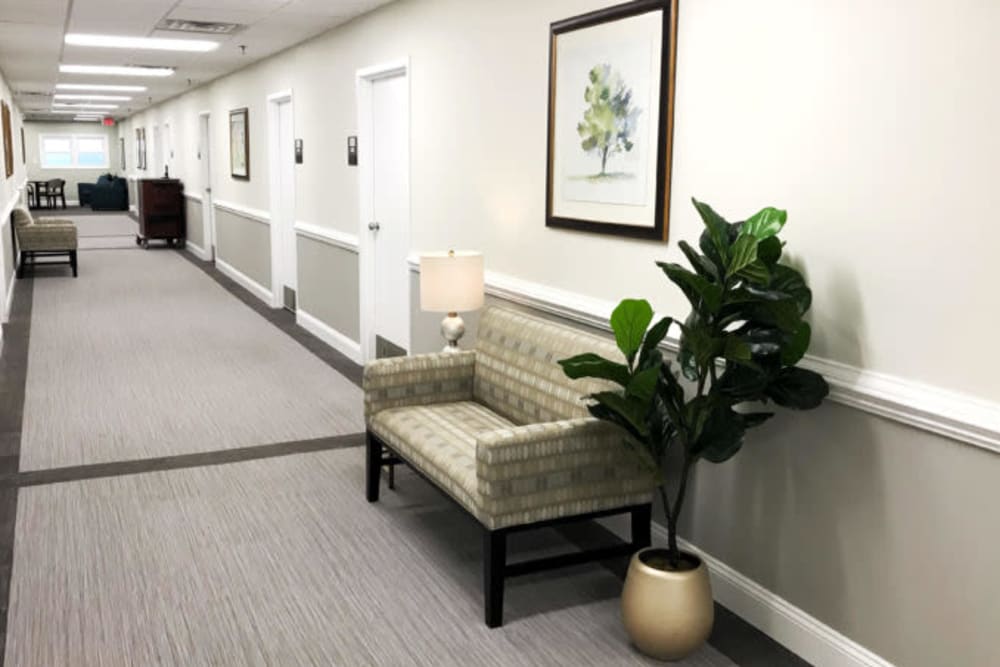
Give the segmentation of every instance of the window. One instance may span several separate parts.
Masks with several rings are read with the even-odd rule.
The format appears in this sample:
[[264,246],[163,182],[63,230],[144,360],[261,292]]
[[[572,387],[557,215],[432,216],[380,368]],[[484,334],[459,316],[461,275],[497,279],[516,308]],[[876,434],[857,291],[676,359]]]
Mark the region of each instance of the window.
[[109,167],[108,148],[107,136],[99,135],[70,135],[41,135],[40,142],[41,167],[47,169],[65,169],[80,168],[103,169]]

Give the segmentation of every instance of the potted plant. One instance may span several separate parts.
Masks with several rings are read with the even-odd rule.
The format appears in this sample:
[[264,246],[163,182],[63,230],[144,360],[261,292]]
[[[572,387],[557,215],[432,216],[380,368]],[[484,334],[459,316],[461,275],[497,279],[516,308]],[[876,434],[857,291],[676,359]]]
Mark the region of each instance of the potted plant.
[[[781,262],[783,243],[777,238],[787,219],[786,211],[768,207],[740,223],[728,223],[708,205],[692,199],[705,227],[696,249],[682,240],[679,245],[692,268],[665,262],[656,263],[687,298],[692,310],[683,322],[665,316],[651,327],[654,312],[646,300],[625,299],[613,311],[610,323],[626,363],[586,353],[559,362],[571,378],[593,377],[608,380],[621,387],[589,395],[591,415],[618,425],[639,457],[654,470],[666,520],[668,547],[643,549],[632,558],[623,593],[623,619],[631,639],[642,652],[661,659],[678,659],[697,649],[708,638],[714,618],[707,569],[697,556],[678,549],[677,530],[691,470],[700,459],[721,464],[741,449],[746,431],[767,421],[775,413],[761,409],[768,402],[792,409],[815,409],[829,392],[822,376],[797,366],[809,346],[811,330],[804,318],[811,304],[811,292],[799,271]],[[659,345],[674,325],[680,330],[676,367],[664,359]],[[676,488],[670,493],[665,472],[669,464],[676,464]]]

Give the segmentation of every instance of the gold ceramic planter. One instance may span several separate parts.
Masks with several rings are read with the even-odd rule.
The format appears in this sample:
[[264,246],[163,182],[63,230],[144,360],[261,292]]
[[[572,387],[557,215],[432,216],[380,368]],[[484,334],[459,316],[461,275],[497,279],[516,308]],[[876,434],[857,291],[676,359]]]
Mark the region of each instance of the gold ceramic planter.
[[708,638],[714,621],[714,608],[708,572],[702,560],[688,553],[683,556],[698,562],[697,568],[686,571],[667,571],[648,565],[646,560],[664,549],[648,548],[636,553],[631,560],[622,595],[622,609],[625,628],[634,645],[644,654],[660,660],[679,660],[697,650]]

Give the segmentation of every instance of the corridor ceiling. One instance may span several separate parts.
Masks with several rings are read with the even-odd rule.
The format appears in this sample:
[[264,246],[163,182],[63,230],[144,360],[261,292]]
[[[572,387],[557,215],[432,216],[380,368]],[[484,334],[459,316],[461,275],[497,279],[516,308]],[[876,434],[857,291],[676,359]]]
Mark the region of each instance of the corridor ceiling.
[[[51,112],[56,83],[136,85],[148,87],[144,92],[111,93],[133,98],[116,102],[118,109],[99,112],[121,119],[139,110],[276,53],[389,2],[381,0],[0,0],[0,68],[14,93],[15,102],[29,120],[68,118]],[[85,47],[64,44],[64,35],[68,33],[211,40],[221,43],[216,50],[202,53]],[[59,74],[59,64],[94,65],[143,65],[175,68],[174,75],[160,78],[70,74]],[[191,32],[190,28],[225,30],[225,26],[208,26],[204,24],[237,24],[229,33]],[[60,90],[64,93],[81,93],[77,90]]]

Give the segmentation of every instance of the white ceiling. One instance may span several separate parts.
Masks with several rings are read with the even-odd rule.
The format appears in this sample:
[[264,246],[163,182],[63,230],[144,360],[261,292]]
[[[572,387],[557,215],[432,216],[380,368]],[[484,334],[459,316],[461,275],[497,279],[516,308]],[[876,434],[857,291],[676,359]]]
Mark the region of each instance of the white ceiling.
[[[149,89],[142,93],[113,93],[133,96],[130,102],[114,102],[122,106],[107,114],[119,118],[287,48],[391,1],[387,0],[0,0],[0,65],[13,92],[15,103],[29,119],[59,118],[66,121],[70,116],[50,113],[55,83],[77,83],[143,85]],[[63,39],[66,32],[218,40],[221,47],[209,53],[193,53],[100,48],[64,45]],[[59,74],[60,64],[149,65],[176,67],[175,75],[159,78]],[[242,24],[247,26],[231,36],[157,30],[155,26],[165,18]]]

